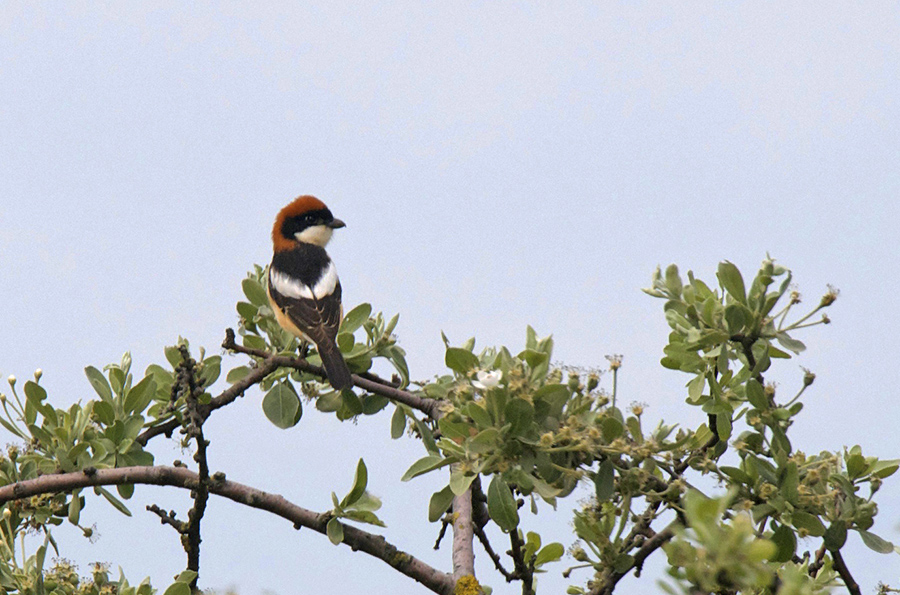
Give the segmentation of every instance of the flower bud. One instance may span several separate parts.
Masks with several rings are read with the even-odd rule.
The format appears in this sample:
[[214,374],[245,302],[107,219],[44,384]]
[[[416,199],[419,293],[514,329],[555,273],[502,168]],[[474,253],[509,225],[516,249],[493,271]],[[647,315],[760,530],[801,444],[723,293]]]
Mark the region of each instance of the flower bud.
[[34,377],[36,381],[39,381],[43,374],[42,369],[38,368],[39,369],[36,369],[34,373]]
[[816,377],[815,373],[809,370],[804,368],[803,384],[805,387],[812,385]]
[[17,380],[15,376],[14,375],[10,375],[7,380],[11,387],[15,385]]

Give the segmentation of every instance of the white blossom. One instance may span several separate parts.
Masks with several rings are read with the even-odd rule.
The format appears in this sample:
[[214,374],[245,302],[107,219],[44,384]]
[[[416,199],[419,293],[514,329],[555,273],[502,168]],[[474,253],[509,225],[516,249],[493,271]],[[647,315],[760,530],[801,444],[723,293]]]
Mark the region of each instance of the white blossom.
[[479,370],[477,373],[477,380],[472,381],[472,385],[476,388],[483,390],[487,390],[498,386],[502,377],[502,371],[498,370],[490,371]]

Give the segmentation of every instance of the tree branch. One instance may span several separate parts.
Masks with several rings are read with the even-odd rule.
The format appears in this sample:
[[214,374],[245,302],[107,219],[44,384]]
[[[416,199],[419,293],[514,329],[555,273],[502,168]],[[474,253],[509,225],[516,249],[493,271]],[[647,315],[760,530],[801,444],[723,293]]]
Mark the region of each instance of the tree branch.
[[852,576],[839,550],[830,551],[834,563],[833,566],[840,576],[851,595],[861,595],[861,589]]
[[184,396],[186,411],[185,425],[182,431],[188,440],[193,439],[196,444],[196,451],[193,458],[198,465],[199,479],[196,487],[190,491],[194,503],[188,514],[188,521],[182,525],[184,538],[182,542],[188,558],[187,569],[197,573],[190,584],[192,592],[196,591],[200,567],[201,522],[206,509],[209,493],[209,470],[207,458],[207,447],[209,443],[204,436],[202,427],[205,418],[199,409],[198,396],[202,391],[198,385],[195,375],[196,362],[191,358],[186,346],[180,345],[182,361],[179,365],[176,382],[180,389],[179,393]]
[[184,533],[184,523],[177,520],[175,511],[173,510],[167,512],[155,504],[146,505],[146,510],[155,514],[160,518],[161,524],[168,525],[174,528],[180,535]]
[[474,531],[472,501],[471,489],[467,489],[463,494],[454,497],[453,504],[453,544],[452,548],[453,578],[455,582],[467,575],[474,576]]
[[674,537],[674,529],[680,523],[673,521],[664,529],[645,541],[641,547],[634,553],[634,562],[630,568],[624,572],[618,572],[611,569],[601,582],[590,590],[589,595],[611,595],[620,579],[634,568],[641,568],[646,558],[665,543]]
[[[201,477],[196,473],[184,468],[161,466],[140,466],[46,475],[37,478],[0,487],[0,504],[41,494],[67,492],[84,487],[127,484],[141,484],[173,486],[185,489],[195,489]],[[400,550],[381,536],[344,524],[344,543],[354,551],[359,550],[383,561],[403,574],[415,580],[438,595],[452,595],[455,582],[451,576]],[[293,504],[280,495],[268,493],[236,482],[219,480],[214,476],[209,485],[209,492],[245,505],[272,513],[290,521],[298,528],[306,527],[325,535],[327,522],[330,517],[327,513],[317,513]]]
[[511,552],[515,568],[515,573],[522,581],[522,595],[535,595],[533,574],[534,574],[533,566],[531,560],[524,560],[523,544],[519,536],[517,528],[510,532]]
[[503,575],[507,582],[511,582],[517,579],[519,575],[510,572],[503,566],[501,558],[493,549],[483,528],[476,524],[474,528],[475,534],[478,538],[486,552],[493,562],[497,570]]
[[[433,399],[426,399],[408,391],[397,388],[393,382],[381,378],[371,373],[365,373],[361,375],[356,374],[352,375],[355,386],[371,393],[378,394],[422,412],[432,419],[436,420],[440,418],[442,414],[440,408],[442,401]],[[226,338],[222,345],[225,349],[259,358],[266,362],[274,363],[278,367],[288,367],[316,375],[324,379],[328,376],[322,367],[311,364],[304,359],[288,356],[276,355],[264,350],[249,348],[239,345],[235,341],[235,335],[233,329],[226,329]]]

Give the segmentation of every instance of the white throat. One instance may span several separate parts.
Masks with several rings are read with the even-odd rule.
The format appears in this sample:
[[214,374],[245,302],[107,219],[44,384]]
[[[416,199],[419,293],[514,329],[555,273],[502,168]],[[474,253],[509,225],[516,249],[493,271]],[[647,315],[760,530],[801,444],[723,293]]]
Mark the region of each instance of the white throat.
[[299,242],[313,244],[323,247],[330,241],[334,230],[326,225],[316,225],[307,228],[302,231],[296,233],[295,237]]

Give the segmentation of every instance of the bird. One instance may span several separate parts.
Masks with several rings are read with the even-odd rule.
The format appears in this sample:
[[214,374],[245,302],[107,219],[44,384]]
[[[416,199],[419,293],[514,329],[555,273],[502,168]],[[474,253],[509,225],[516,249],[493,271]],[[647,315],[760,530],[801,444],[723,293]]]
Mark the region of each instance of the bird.
[[342,289],[335,266],[325,250],[334,230],[345,227],[345,223],[335,217],[322,201],[312,195],[301,195],[281,209],[274,222],[272,237],[274,252],[267,277],[267,294],[276,319],[280,326],[298,338],[315,344],[330,383],[334,389],[339,391],[354,386],[351,373],[336,343],[336,338],[343,315],[341,300]]

